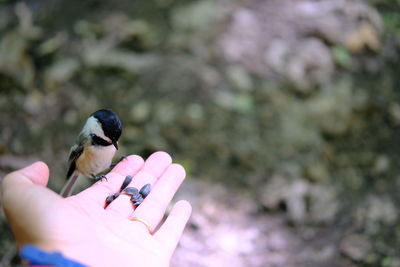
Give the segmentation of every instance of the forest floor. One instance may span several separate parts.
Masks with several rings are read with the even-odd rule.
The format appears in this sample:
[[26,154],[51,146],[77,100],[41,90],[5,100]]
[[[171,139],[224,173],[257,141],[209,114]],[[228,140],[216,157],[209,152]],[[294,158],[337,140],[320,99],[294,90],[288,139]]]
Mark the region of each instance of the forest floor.
[[278,267],[325,266],[340,266],[349,267],[355,265],[341,254],[338,242],[339,236],[336,232],[325,228],[318,229],[314,227],[312,228],[290,226],[287,216],[283,213],[261,212],[251,197],[243,193],[232,194],[227,188],[221,185],[213,185],[197,180],[190,180],[185,182],[176,198],[189,200],[193,207],[193,213],[172,260],[171,266],[178,267],[190,266],[195,267],[228,266],[274,266]]

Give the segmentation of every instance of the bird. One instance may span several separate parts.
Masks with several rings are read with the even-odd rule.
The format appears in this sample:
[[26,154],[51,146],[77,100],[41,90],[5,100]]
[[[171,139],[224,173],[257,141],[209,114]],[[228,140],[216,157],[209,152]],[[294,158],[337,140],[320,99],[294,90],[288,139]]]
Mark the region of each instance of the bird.
[[66,197],[70,196],[79,177],[84,176],[98,180],[105,178],[106,179],[105,175],[98,175],[108,169],[112,166],[112,160],[118,148],[118,141],[122,133],[122,123],[118,116],[112,111],[108,109],[100,109],[89,116],[84,125],[77,139],[75,144],[71,147],[70,154],[68,161],[67,181],[60,193],[61,197]]

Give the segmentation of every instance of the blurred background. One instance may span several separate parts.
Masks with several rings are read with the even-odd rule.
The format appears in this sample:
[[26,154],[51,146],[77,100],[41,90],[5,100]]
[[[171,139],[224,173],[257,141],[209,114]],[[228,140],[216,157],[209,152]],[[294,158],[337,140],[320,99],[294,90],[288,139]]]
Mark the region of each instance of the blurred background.
[[[400,78],[400,0],[235,0],[166,0],[144,1],[120,0],[36,0],[26,1],[0,0],[0,176],[37,160],[44,160],[51,168],[50,188],[58,191],[63,186],[69,150],[88,115],[100,108],[110,108],[120,116],[124,125],[119,155],[138,154],[145,157],[158,150],[165,150],[187,169],[188,177],[177,196],[191,201],[194,212],[172,261],[173,266],[400,266],[399,174]],[[6,250],[15,243],[3,214],[1,215],[0,256],[2,266],[14,265],[16,261]]]

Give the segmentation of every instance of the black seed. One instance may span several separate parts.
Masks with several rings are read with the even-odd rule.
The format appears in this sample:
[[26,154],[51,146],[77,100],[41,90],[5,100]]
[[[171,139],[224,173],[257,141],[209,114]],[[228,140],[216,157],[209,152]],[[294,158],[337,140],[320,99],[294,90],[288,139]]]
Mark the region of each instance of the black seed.
[[142,188],[141,188],[139,192],[142,196],[144,198],[146,198],[150,192],[151,190],[151,185],[149,184],[144,185]]
[[132,180],[133,177],[129,175],[127,176],[126,176],[122,185],[120,189],[120,191],[124,190],[129,184]]
[[139,195],[135,195],[131,197],[131,201],[132,201],[134,205],[138,205],[142,203],[143,201],[143,200],[142,196],[138,194]]
[[109,204],[115,199],[114,196],[115,195],[111,195],[106,198],[106,203]]
[[118,192],[116,193],[115,193],[111,195],[109,195],[106,199],[106,203],[109,204],[119,196],[121,194]]
[[129,195],[137,195],[139,191],[137,188],[133,187],[128,187],[124,189],[123,192]]
[[141,205],[140,204],[144,201],[142,200],[136,200],[138,201],[134,201],[133,204],[135,206]]
[[141,195],[139,193],[135,195],[133,195],[131,196],[131,200],[134,201],[141,199],[143,199]]

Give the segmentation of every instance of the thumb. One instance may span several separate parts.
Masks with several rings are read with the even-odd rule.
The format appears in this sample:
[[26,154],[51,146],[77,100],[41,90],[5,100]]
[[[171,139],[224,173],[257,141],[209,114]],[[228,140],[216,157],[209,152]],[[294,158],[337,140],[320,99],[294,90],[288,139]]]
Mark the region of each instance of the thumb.
[[41,232],[37,230],[36,226],[41,224],[42,216],[47,209],[47,205],[54,203],[57,195],[52,191],[45,187],[48,181],[49,175],[49,170],[46,164],[42,162],[37,162],[22,169],[13,172],[7,175],[3,180],[1,184],[1,200],[4,212],[19,243],[30,242],[39,236],[32,235],[32,233],[38,233],[35,235],[40,235]]
[[35,184],[42,186],[46,186],[48,182],[49,176],[49,170],[46,164],[40,161],[32,164],[22,169],[13,172],[5,176],[2,181],[1,186],[1,194],[4,198],[4,194],[10,191],[14,193],[15,192],[20,192],[21,189],[28,187]]
[[46,164],[40,161],[38,161],[26,167],[8,174],[3,180],[3,186],[9,187],[8,186],[9,183],[13,184],[14,183],[33,183],[39,185],[46,186],[48,181],[49,175],[49,170]]
[[47,165],[44,162],[38,161],[18,171],[20,175],[28,179],[33,183],[39,185],[46,186],[48,182],[49,176],[49,169]]

